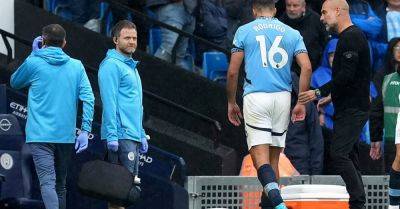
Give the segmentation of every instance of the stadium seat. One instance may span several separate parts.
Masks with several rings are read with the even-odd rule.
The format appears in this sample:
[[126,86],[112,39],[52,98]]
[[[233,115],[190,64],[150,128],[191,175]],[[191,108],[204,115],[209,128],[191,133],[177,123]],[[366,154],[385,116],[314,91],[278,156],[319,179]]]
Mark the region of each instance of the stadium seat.
[[148,49],[148,53],[154,55],[156,51],[161,44],[161,29],[157,27],[158,28],[154,27],[149,30],[149,38]]
[[100,12],[100,17],[98,18],[103,19],[104,19],[108,10],[109,4],[105,2],[101,2],[100,5],[100,10],[99,14]]
[[203,66],[204,76],[211,80],[216,81],[222,81],[226,80],[226,76],[228,65],[228,63],[227,58],[225,54],[221,52],[207,52],[203,53]]
[[188,42],[188,47],[187,52],[192,58],[193,60],[196,56],[196,44],[194,40],[193,39],[189,39]]
[[148,17],[155,19],[157,19],[157,17],[156,13],[155,13],[151,10],[147,8],[144,8],[144,10]]
[[104,18],[105,24],[105,32],[108,37],[111,37],[111,33],[113,25],[112,26],[113,20],[113,15],[111,11],[112,10],[108,10],[106,13],[105,20]]
[[58,1],[56,0],[45,0],[45,8],[50,12],[55,13],[56,5],[57,7]]
[[[100,5],[100,19],[104,22],[104,26],[105,28],[103,32],[107,35],[105,36],[111,37],[112,29],[117,20],[115,20],[115,17],[108,3],[104,2],[101,2]],[[132,21],[134,20],[134,15],[132,12],[128,12],[126,18],[127,20]]]
[[[50,12],[57,15],[60,15],[60,11],[58,11],[58,10],[66,5],[68,5],[68,0],[45,0],[45,8]],[[64,13],[65,17],[69,18],[71,14],[67,12],[68,13]]]

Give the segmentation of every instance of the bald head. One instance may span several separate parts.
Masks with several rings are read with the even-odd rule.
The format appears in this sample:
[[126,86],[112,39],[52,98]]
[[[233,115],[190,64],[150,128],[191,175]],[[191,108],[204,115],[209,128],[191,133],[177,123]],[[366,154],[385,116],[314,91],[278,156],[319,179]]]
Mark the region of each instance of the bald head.
[[349,6],[346,0],[326,0],[323,5],[321,11],[321,20],[324,24],[325,25],[327,30],[331,32],[338,32],[340,33],[342,31],[343,27],[351,25],[351,21],[349,13]]
[[349,11],[349,6],[346,0],[327,0],[324,2],[324,6],[326,4],[329,6],[334,8],[334,9],[338,8],[340,9]]

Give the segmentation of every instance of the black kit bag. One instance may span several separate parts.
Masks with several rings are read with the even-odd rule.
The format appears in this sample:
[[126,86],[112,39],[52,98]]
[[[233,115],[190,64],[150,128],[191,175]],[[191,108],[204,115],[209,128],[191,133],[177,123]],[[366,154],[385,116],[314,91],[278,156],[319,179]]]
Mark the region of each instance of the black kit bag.
[[123,206],[128,206],[134,203],[140,198],[140,193],[141,191],[139,186],[135,185],[134,180],[133,174],[129,172],[126,168],[120,165],[108,162],[101,160],[94,160],[83,164],[83,165],[78,178],[78,187],[80,192],[85,195],[95,198],[108,201],[109,202]]

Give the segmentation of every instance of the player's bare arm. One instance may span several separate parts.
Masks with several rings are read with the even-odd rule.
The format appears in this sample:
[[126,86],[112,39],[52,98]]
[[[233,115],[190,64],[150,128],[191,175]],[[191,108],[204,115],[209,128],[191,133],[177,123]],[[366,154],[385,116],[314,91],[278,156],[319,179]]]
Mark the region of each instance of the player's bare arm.
[[231,123],[236,126],[238,126],[241,124],[240,119],[242,117],[240,109],[237,104],[236,101],[236,97],[238,78],[239,73],[241,65],[243,61],[244,56],[244,52],[238,51],[240,52],[236,52],[232,53],[227,75],[227,89],[228,111],[228,118]]
[[[299,95],[303,92],[305,92],[309,89],[310,79],[312,71],[311,63],[310,61],[307,53],[299,53],[296,57],[296,61],[297,63],[300,67],[301,71],[299,85]],[[305,118],[306,113],[305,112],[305,108],[304,104],[298,102],[294,108],[292,112],[292,121],[294,122],[304,120]]]

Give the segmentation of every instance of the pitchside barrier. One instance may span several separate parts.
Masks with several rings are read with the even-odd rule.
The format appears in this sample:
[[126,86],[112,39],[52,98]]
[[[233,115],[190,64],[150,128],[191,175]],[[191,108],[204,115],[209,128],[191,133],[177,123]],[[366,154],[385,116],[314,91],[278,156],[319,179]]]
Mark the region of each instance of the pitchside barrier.
[[[259,205],[262,188],[257,178],[258,177],[224,176],[189,176],[185,186],[189,194],[189,209],[206,209],[210,208],[227,209],[260,209]],[[367,199],[366,208],[369,209],[387,209],[388,205],[388,194],[389,176],[363,176],[363,180]],[[344,186],[344,182],[340,176],[312,176],[302,175],[298,176],[281,178],[279,183],[282,185],[314,184],[335,185],[340,185]]]

